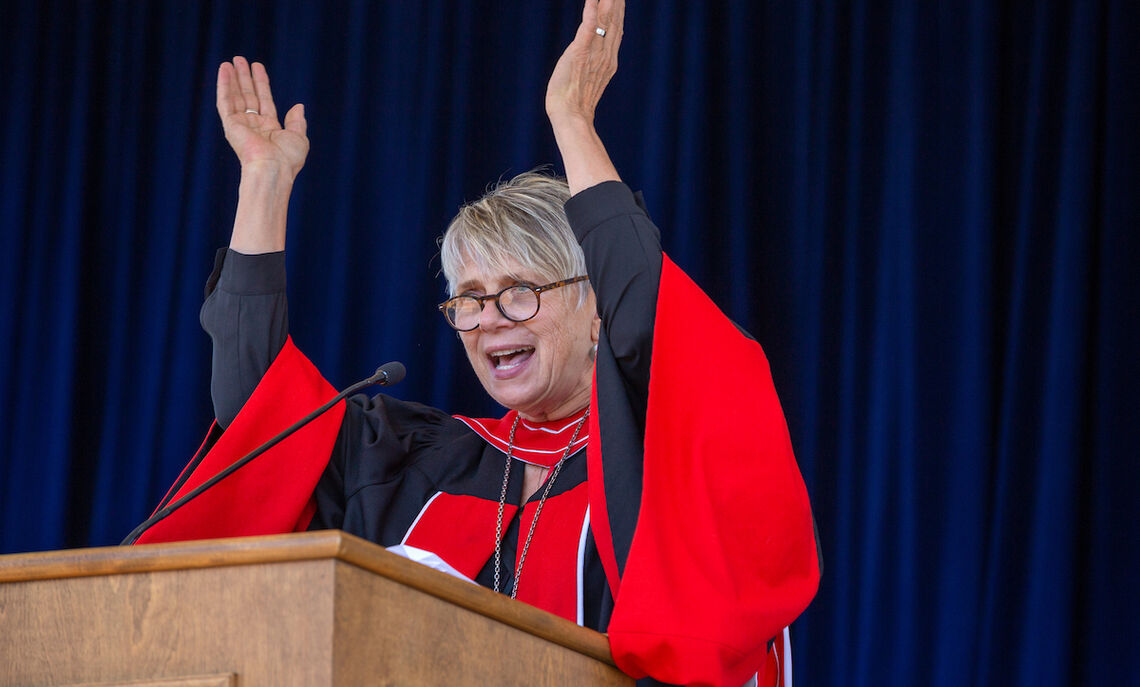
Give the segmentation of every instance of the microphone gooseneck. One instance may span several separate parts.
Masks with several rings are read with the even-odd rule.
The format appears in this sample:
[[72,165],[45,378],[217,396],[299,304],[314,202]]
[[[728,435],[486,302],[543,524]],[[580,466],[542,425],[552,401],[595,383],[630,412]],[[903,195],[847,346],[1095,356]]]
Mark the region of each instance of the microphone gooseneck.
[[362,389],[373,385],[390,386],[402,380],[407,372],[405,366],[396,360],[379,366],[373,375],[350,386],[339,393],[327,402],[258,447],[222,470],[174,502],[160,509],[130,532],[119,545],[132,545],[148,529],[168,516],[216,484],[270,449],[295,432],[326,412],[343,399]]

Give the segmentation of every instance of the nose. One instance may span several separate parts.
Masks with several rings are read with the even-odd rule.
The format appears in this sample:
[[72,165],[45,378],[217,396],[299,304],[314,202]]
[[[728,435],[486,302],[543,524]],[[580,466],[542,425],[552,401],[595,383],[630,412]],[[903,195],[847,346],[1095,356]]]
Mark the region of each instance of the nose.
[[479,325],[479,329],[486,331],[512,326],[516,323],[506,318],[499,309],[497,298],[494,302],[490,301],[485,302],[480,314]]

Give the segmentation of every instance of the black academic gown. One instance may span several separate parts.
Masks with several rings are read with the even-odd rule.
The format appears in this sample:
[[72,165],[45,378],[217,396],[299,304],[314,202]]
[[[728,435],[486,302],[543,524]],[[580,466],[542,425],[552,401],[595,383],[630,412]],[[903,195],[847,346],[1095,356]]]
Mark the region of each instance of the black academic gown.
[[[625,185],[610,181],[574,196],[566,212],[584,250],[602,321],[586,450],[571,455],[554,485],[533,536],[518,598],[609,634],[615,660],[626,673],[678,683],[739,684],[768,663],[768,642],[808,604],[818,584],[819,565],[809,506],[762,350],[738,329],[661,252],[658,231]],[[218,486],[231,490],[261,489],[279,503],[250,516],[232,512],[234,499],[218,495],[159,523],[141,542],[334,526],[386,546],[403,545],[433,552],[454,569],[489,587],[493,582],[493,534],[505,463],[502,450],[473,432],[468,423],[432,408],[381,396],[356,396],[280,452],[283,458],[244,469]],[[201,319],[215,341],[213,395],[225,433],[214,432],[170,496],[185,492],[249,446],[333,393],[286,335],[283,257],[230,254],[219,261]],[[502,588],[507,590],[541,490],[522,508],[504,512]],[[692,357],[714,351],[723,369],[698,386],[690,372]],[[522,469],[516,469],[508,486],[508,505],[520,502]],[[278,477],[288,470],[290,483],[283,491]]]

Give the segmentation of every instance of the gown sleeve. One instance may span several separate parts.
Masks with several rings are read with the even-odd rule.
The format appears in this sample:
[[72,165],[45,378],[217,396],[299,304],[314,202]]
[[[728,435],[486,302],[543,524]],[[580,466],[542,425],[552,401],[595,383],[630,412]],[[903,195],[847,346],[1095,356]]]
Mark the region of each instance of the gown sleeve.
[[[276,445],[272,450],[241,468],[142,533],[136,543],[140,544],[198,539],[261,535],[306,530],[317,507],[313,495],[336,441],[345,407],[343,401]],[[337,394],[337,392],[288,338],[229,427],[222,433],[215,423],[204,443],[159,506],[174,502]]]
[[200,315],[201,324],[212,340],[211,394],[218,426],[224,428],[230,425],[284,345],[288,334],[288,313],[286,291],[285,252],[248,255],[225,248],[218,251],[213,272],[207,283],[205,300]]
[[[211,390],[216,420],[201,447],[159,505],[159,509],[174,502],[335,395],[335,390],[288,338],[288,324],[284,252],[248,256],[225,248],[218,251],[199,319],[213,342]],[[271,452],[245,466],[144,532],[136,543],[280,533],[306,529],[317,507],[313,494],[337,438],[345,407],[343,402],[277,445]]]
[[820,570],[810,506],[765,357],[758,343],[737,328],[660,249],[657,231],[626,186],[609,181],[577,195],[567,204],[567,213],[586,254],[588,269],[597,294],[603,330],[596,363],[590,451],[591,523],[615,603],[606,629],[616,663],[627,674],[681,684],[741,685],[765,663],[769,641],[806,608],[818,586]]
[[[373,398],[360,394],[336,406],[143,533],[137,543],[280,533],[310,529],[342,528],[377,542],[390,541],[419,509],[434,483],[409,467],[415,458],[450,436],[460,424],[442,411],[382,395]],[[284,253],[249,256],[231,251],[219,251],[200,319],[213,341],[212,391],[217,421],[200,449],[159,506],[161,510],[333,397],[336,391],[288,337]],[[361,511],[361,501],[367,501],[367,514]],[[370,517],[383,511],[388,517]]]

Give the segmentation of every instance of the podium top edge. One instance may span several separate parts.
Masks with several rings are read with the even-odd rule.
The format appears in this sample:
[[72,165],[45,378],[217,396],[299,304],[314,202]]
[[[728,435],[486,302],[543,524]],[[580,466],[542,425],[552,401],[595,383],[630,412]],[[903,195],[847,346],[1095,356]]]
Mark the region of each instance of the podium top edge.
[[319,560],[338,560],[390,579],[543,638],[613,666],[613,661],[606,636],[542,610],[396,555],[371,542],[338,530],[126,546],[118,546],[0,555],[0,584],[101,576]]
[[335,557],[344,538],[351,536],[339,531],[327,531],[265,536],[202,540],[130,546],[115,546],[0,555],[0,583],[130,573],[228,566],[267,562]]

